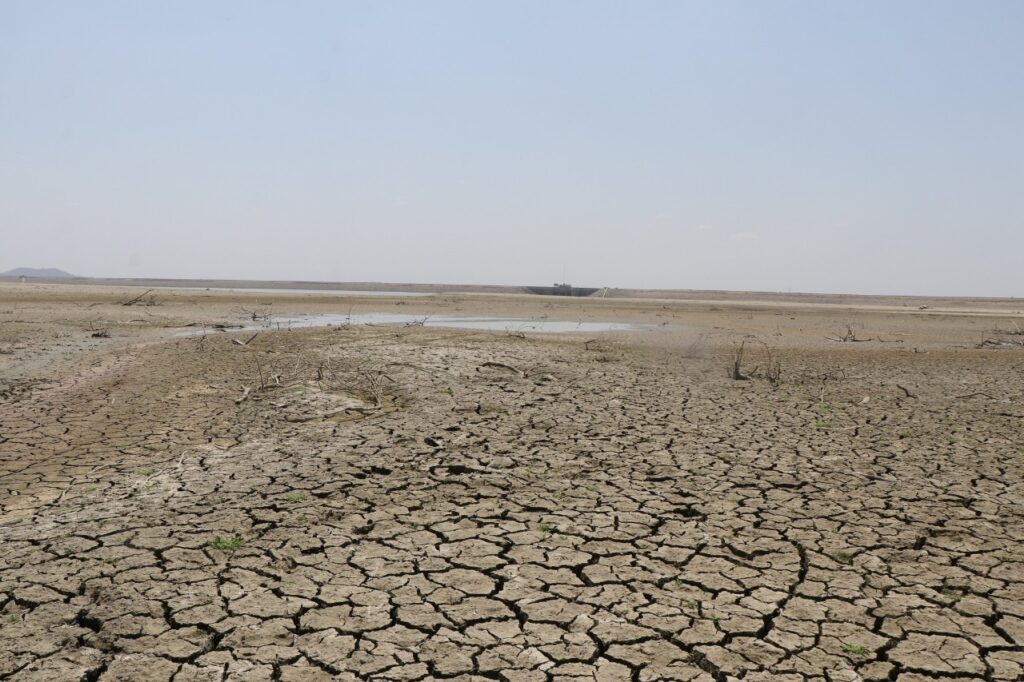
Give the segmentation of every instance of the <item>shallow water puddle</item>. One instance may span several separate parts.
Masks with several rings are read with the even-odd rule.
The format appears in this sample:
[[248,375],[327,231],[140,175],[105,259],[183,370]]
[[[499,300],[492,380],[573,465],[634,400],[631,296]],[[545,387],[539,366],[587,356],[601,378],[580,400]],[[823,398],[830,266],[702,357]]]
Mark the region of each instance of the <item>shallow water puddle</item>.
[[[595,322],[495,317],[430,316],[395,313],[373,312],[369,313],[337,314],[332,313],[315,315],[274,318],[270,324],[249,325],[233,328],[227,331],[250,331],[316,327],[339,326],[386,325],[393,326],[419,326],[517,332],[552,333],[592,333],[618,331],[635,331],[644,329],[646,325],[639,325],[615,322]],[[190,335],[203,334],[203,330],[190,330],[180,335]]]

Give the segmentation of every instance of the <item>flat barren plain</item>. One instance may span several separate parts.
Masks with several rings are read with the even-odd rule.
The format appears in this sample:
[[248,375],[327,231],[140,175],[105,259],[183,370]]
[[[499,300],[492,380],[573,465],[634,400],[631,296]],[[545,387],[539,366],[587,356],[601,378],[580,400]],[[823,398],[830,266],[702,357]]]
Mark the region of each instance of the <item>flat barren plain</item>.
[[[1024,680],[1024,301],[853,299],[837,304],[808,297],[642,300],[450,294],[413,297],[127,288],[0,283],[0,679],[113,681],[548,680],[838,681]],[[637,325],[633,330],[540,334],[530,328],[536,320]],[[489,331],[434,327],[432,318],[493,318]],[[402,313],[406,324],[361,324],[369,312]],[[333,314],[331,327],[293,328],[295,318]]]

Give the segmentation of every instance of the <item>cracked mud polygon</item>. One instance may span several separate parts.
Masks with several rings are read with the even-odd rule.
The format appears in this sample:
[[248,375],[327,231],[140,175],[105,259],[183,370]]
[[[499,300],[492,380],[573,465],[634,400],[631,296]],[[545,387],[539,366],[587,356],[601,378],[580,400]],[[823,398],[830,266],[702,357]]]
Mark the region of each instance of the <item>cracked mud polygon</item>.
[[[814,305],[581,301],[447,296],[434,300],[353,302],[235,294],[160,293],[159,306],[124,307],[128,294],[112,288],[3,286],[0,322],[0,680],[503,680],[518,682],[557,680],[1019,680],[1024,678],[1024,349],[977,346],[1017,312]],[[653,331],[589,337],[398,327],[267,330],[257,335],[212,331],[262,306],[282,315],[378,307],[401,312],[533,314],[651,324]],[[730,379],[728,369],[742,340],[749,379]],[[862,343],[829,342],[851,322]],[[206,336],[177,337],[184,325],[210,325]],[[782,368],[777,381],[764,378],[768,362]]]

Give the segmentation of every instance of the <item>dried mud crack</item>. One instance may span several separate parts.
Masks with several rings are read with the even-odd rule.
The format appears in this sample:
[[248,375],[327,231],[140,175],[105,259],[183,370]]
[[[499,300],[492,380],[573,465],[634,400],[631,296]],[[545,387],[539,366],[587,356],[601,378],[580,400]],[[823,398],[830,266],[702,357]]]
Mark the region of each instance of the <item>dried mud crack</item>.
[[[594,352],[578,342],[430,330],[354,329],[266,333],[243,350],[226,337],[134,343],[72,355],[0,400],[0,680],[422,680],[831,680],[1018,680],[1024,678],[1024,527],[1021,425],[987,400],[950,400],[981,385],[988,394],[1021,398],[1020,357],[986,351],[911,354],[879,349],[843,351],[844,377],[826,380],[838,360],[826,350],[789,351],[782,356],[791,378],[775,388],[762,381],[733,382],[715,357],[697,359],[621,346]],[[916,376],[913,401],[893,385],[895,373]],[[265,386],[237,405],[241,384],[257,385],[254,356]]]

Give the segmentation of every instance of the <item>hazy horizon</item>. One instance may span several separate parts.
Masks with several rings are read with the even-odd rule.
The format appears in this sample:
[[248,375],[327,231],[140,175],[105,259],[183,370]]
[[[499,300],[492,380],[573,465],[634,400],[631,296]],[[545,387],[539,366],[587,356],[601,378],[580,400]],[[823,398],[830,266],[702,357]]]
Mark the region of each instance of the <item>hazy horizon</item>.
[[577,286],[922,295],[1024,296],[1020,257],[1024,250],[1024,3],[1005,3],[595,3],[244,3],[8,2],[0,9],[0,269],[51,267],[93,277],[407,282],[520,285],[569,281]]

